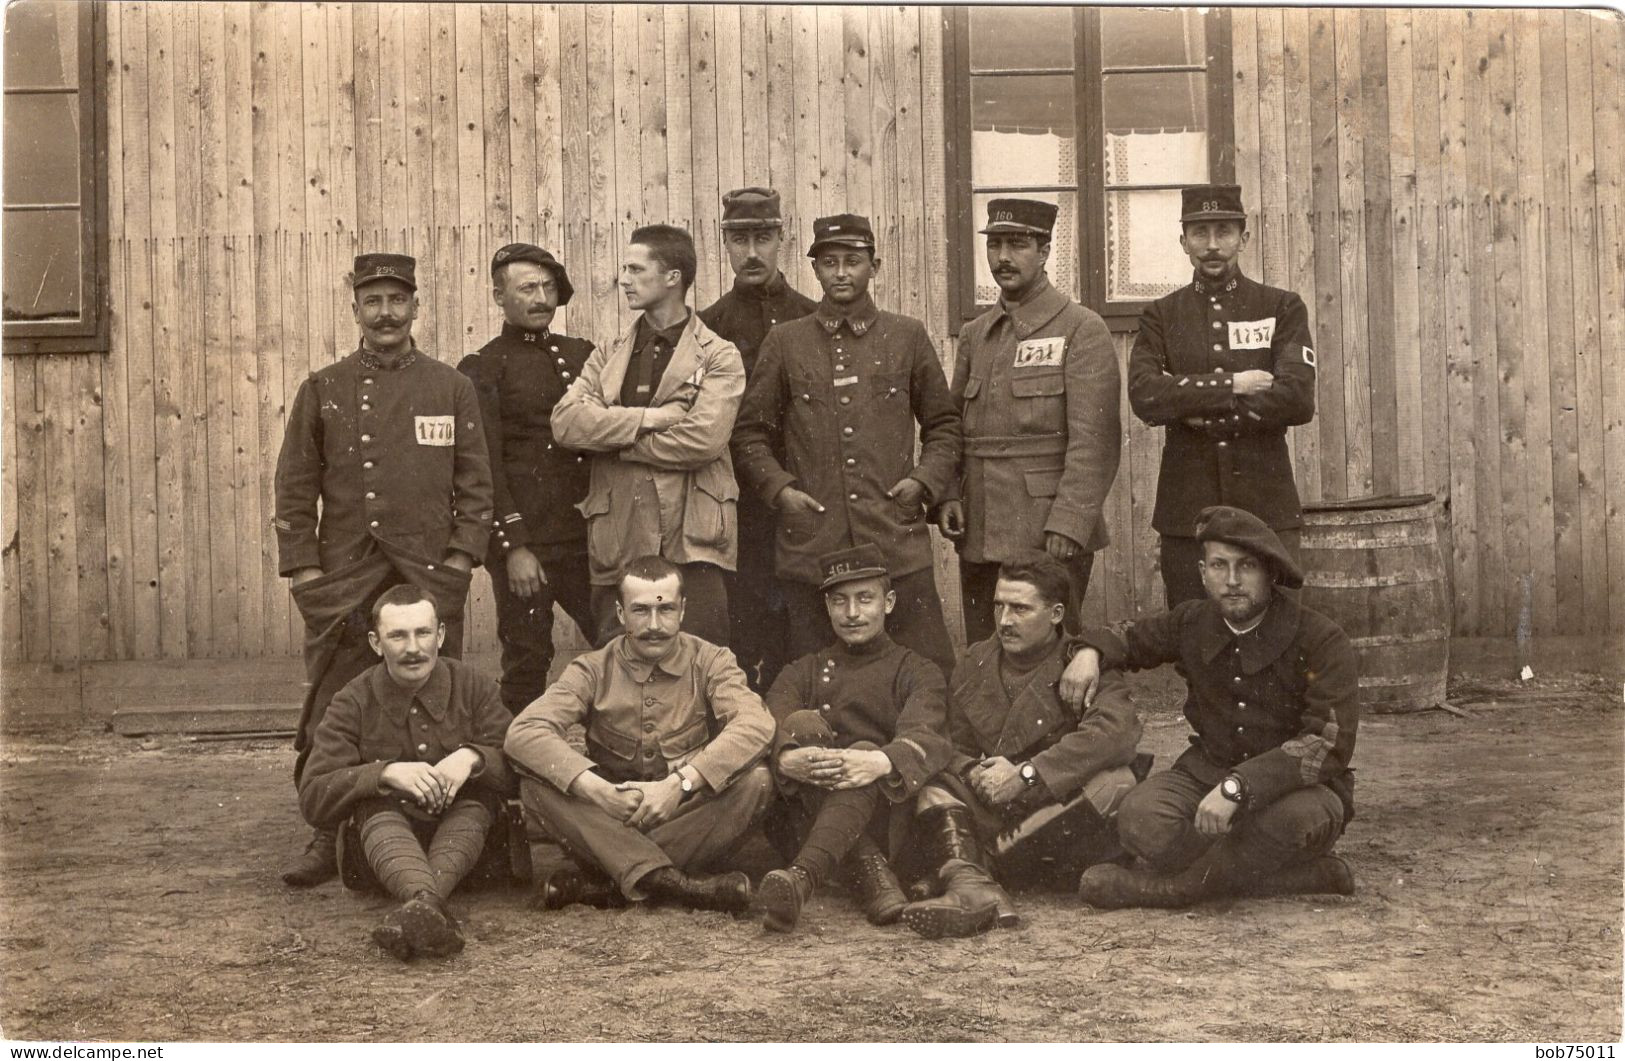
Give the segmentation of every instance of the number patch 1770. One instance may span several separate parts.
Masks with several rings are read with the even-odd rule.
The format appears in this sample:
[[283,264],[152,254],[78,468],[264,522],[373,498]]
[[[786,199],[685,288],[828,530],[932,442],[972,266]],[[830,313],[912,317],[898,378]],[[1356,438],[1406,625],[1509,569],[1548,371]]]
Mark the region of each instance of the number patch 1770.
[[455,445],[455,418],[452,414],[438,416],[415,416],[416,441],[420,445],[449,447]]

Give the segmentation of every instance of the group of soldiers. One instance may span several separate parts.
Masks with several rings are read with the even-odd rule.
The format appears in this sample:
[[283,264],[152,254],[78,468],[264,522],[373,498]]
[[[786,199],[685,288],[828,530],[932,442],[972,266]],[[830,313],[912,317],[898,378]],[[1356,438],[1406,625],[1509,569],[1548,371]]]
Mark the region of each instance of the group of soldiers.
[[[1064,886],[1095,907],[1183,906],[1213,895],[1354,890],[1348,865],[1329,853],[1353,813],[1351,759],[1358,719],[1356,655],[1340,629],[1297,601],[1299,511],[1284,431],[1313,417],[1315,362],[1302,300],[1240,274],[1248,234],[1237,186],[1185,188],[1180,239],[1196,275],[1145,312],[1129,364],[1128,395],[1137,415],[1168,430],[1155,515],[1169,612],[1106,629],[1080,621],[1095,552],[1109,544],[1103,506],[1120,461],[1119,365],[1107,324],[1051,285],[1046,272],[1057,208],[1039,200],[993,199],[983,231],[999,302],[962,329],[951,383],[922,322],[880,309],[869,291],[882,265],[869,219],[850,213],[816,219],[808,252],[823,298],[796,293],[779,268],[785,220],[771,188],[742,188],[723,197],[722,234],[735,285],[703,312],[687,305],[698,264],[691,235],[665,223],[633,231],[617,279],[634,321],[606,347],[549,328],[574,291],[564,263],[534,244],[504,245],[490,263],[503,331],[453,369],[415,346],[416,263],[404,254],[361,254],[351,275],[360,347],[304,381],[293,404],[275,478],[279,564],[306,625],[307,689],[294,776],[313,840],[282,876],[290,885],[320,884],[345,867],[399,899],[372,937],[397,958],[453,954],[464,942],[446,902],[519,802],[523,834],[556,841],[570,859],[537,883],[538,907],[656,902],[758,915],[769,930],[790,932],[817,890],[839,880],[876,925],[901,922],[925,937],[966,936],[1021,920],[1006,886]],[[1154,776],[1122,671],[1174,663],[1187,682],[1191,748]],[[459,660],[470,571],[483,560],[491,574],[502,658],[500,683]],[[967,648],[956,656],[933,572],[932,525],[957,546]],[[555,604],[592,645],[550,685]],[[759,828],[782,862],[755,882],[729,861]]]

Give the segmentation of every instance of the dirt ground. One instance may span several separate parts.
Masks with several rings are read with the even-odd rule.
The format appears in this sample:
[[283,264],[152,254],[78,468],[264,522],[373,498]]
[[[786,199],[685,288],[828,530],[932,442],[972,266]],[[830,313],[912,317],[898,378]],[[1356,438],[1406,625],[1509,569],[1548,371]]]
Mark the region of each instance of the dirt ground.
[[[1358,739],[1359,815],[1340,845],[1361,884],[1356,897],[1220,901],[1186,912],[1094,912],[1067,896],[1027,896],[1024,926],[965,941],[924,942],[901,927],[873,929],[838,891],[817,898],[796,935],[767,937],[755,922],[675,910],[531,912],[522,891],[492,890],[457,897],[470,944],[457,959],[403,965],[375,950],[366,936],[387,903],[347,892],[336,882],[305,893],[284,889],[274,871],[304,841],[288,779],[291,752],[279,743],[196,743],[81,735],[65,742],[8,740],[0,757],[0,1029],[8,1039],[179,1040],[596,1040],[1615,1041],[1621,1037],[1622,707],[1618,681],[1578,676],[1527,683],[1458,682],[1451,694],[1473,717],[1437,713],[1367,718]],[[1184,744],[1186,729],[1164,687],[1143,695],[1148,744],[1165,767]]]

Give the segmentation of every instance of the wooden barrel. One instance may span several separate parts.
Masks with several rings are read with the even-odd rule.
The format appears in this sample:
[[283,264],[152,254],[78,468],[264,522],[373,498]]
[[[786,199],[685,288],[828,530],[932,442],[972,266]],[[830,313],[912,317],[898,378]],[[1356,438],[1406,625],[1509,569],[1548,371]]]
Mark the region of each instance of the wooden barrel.
[[1305,581],[1302,602],[1336,621],[1351,638],[1360,656],[1360,699],[1367,710],[1384,713],[1427,710],[1445,701],[1451,621],[1450,600],[1435,526],[1440,507],[1431,495],[1355,499],[1305,505],[1301,544]]

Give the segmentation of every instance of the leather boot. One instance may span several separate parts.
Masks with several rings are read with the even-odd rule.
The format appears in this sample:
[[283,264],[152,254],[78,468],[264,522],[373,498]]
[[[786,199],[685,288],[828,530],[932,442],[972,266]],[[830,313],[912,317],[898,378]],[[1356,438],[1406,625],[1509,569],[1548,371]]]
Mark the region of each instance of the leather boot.
[[537,887],[532,898],[532,907],[543,910],[556,910],[577,903],[604,909],[625,907],[627,903],[616,883],[601,874],[589,872],[571,864],[559,867],[544,877]]
[[739,913],[749,908],[751,900],[751,888],[749,878],[742,872],[736,871],[713,876],[686,874],[672,865],[653,870],[638,882],[651,898],[672,902],[694,909]]
[[421,891],[399,909],[398,913],[406,941],[414,954],[427,957],[448,957],[464,949],[464,941],[456,921],[440,897],[429,891]]
[[951,861],[965,862],[974,873],[961,868],[958,872],[961,893],[968,889],[975,892],[963,905],[978,909],[984,899],[992,899],[997,905],[999,926],[1016,927],[1021,919],[1011,898],[986,870],[988,865],[973,826],[969,809],[960,804],[931,808],[916,819],[916,835],[923,835],[928,863],[939,867],[937,873],[944,886],[944,896],[955,894],[946,871]]
[[283,868],[281,878],[286,885],[301,887],[314,886],[335,878],[339,871],[337,855],[337,832],[330,829],[318,829],[313,834],[303,853]]
[[389,911],[378,926],[371,933],[372,940],[382,949],[400,961],[408,961],[413,953],[411,945],[407,938],[404,916],[400,906]]
[[843,864],[847,886],[861,903],[867,920],[874,925],[881,926],[893,924],[899,919],[908,901],[887,860],[872,840],[863,836],[854,846]]
[[[1000,922],[999,895],[1009,904],[1009,899],[979,865],[960,859],[949,859],[938,873],[946,886],[944,894],[938,898],[909,904],[903,911],[902,920],[914,932],[926,938],[962,938],[986,932]],[[1015,918],[1006,928],[1020,922],[1011,905],[1008,912]]]
[[1307,862],[1286,866],[1272,872],[1259,875],[1242,888],[1242,894],[1252,897],[1263,897],[1300,894],[1321,894],[1354,895],[1356,888],[1352,871],[1343,859],[1334,855],[1325,855]]
[[1239,857],[1230,840],[1219,840],[1185,869],[1168,875],[1145,869],[1129,869],[1114,863],[1097,864],[1085,870],[1080,879],[1078,893],[1080,899],[1098,909],[1118,909],[1127,907],[1182,908],[1211,897],[1245,890],[1256,878]]
[[764,876],[759,891],[759,901],[763,911],[763,927],[770,931],[791,932],[797,924],[802,907],[812,896],[814,888],[810,875],[800,866],[792,865],[787,869],[771,871]]

